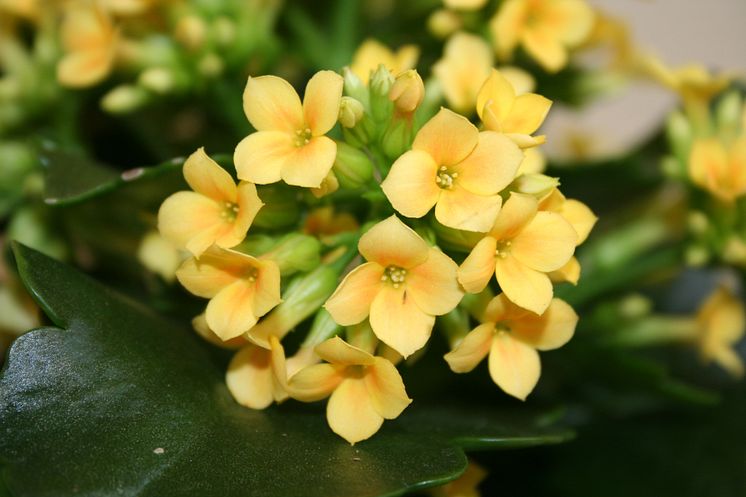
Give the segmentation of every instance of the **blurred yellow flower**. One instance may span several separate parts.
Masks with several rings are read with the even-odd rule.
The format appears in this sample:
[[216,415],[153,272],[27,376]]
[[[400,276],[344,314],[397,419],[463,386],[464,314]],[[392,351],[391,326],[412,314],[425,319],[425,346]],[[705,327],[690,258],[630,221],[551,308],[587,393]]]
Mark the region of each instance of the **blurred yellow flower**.
[[743,303],[724,287],[721,287],[712,294],[701,307],[696,318],[699,331],[698,339],[701,355],[705,361],[716,363],[735,377],[742,377],[744,373],[744,362],[734,349],[735,344],[743,338],[746,327],[746,317]]
[[498,133],[487,131],[481,133],[466,118],[446,109],[442,110],[424,125],[416,135],[412,148],[395,161],[381,187],[394,208],[404,216],[418,218],[423,216],[435,206],[435,217],[443,225],[457,229],[485,232],[489,230],[502,205],[502,199],[499,194],[514,178],[523,156],[519,148],[509,139]]
[[433,497],[481,497],[481,494],[478,489],[478,485],[487,477],[487,471],[472,460],[470,460],[464,473],[457,479],[444,485],[433,488],[429,490],[429,494]]
[[708,105],[712,98],[721,92],[730,84],[731,76],[725,74],[713,75],[707,68],[700,64],[692,63],[676,68],[667,67],[659,58],[648,54],[642,58],[643,69],[660,83],[679,94],[686,104],[702,107]]
[[420,51],[418,47],[414,45],[404,45],[395,52],[385,45],[374,39],[366,39],[358,48],[354,54],[350,69],[364,84],[368,84],[371,75],[382,63],[395,76],[408,69],[412,69],[416,66]]
[[717,138],[704,138],[696,140],[692,147],[689,160],[689,174],[693,182],[698,186],[706,190],[724,202],[731,203],[746,193],[746,136],[742,136],[727,145]]
[[468,11],[469,10],[478,10],[482,8],[487,2],[487,0],[443,0],[443,4],[447,7],[451,9]]
[[521,45],[531,57],[535,59],[548,72],[557,72],[568,63],[568,50],[581,44],[590,34],[594,24],[594,13],[584,0],[505,0],[489,24],[498,55],[502,60],[509,60],[517,45]]
[[284,376],[285,360],[284,350],[278,339],[273,336],[269,338],[270,350],[250,343],[238,351],[230,361],[226,375],[226,384],[234,399],[240,404],[253,409],[263,409],[267,407],[274,401],[280,403],[288,398]]
[[303,103],[291,85],[283,79],[275,76],[249,77],[243,96],[243,105],[246,116],[257,131],[242,140],[235,149],[234,160],[239,179],[243,179],[259,184],[268,184],[282,180],[289,184],[303,187],[318,188],[327,176],[335,160],[337,147],[333,140],[325,136],[334,126],[338,118],[343,86],[343,78],[332,71],[319,71],[309,81],[306,87]]
[[394,215],[375,225],[362,236],[358,245],[359,251],[368,262],[357,267],[346,276],[324,306],[339,325],[346,326],[357,324],[370,317],[371,328],[379,339],[405,357],[422,348],[429,338],[435,321],[435,316],[448,313],[458,304],[463,295],[456,278],[457,265],[439,249],[431,247],[411,229],[404,224]]
[[506,393],[521,400],[525,400],[537,384],[540,376],[541,368],[538,351],[544,351],[559,348],[572,338],[579,317],[568,304],[559,299],[552,299],[546,311],[541,315],[537,315],[513,304],[504,294],[500,294],[489,303],[483,315],[483,323],[470,332],[453,350],[444,356],[450,367],[455,373],[465,373],[471,371],[489,354],[489,372],[494,382]]
[[177,247],[171,242],[163,237],[158,231],[153,230],[147,233],[142,239],[138,248],[137,255],[138,261],[146,268],[150,271],[159,275],[167,282],[172,282],[175,278],[175,273],[182,261],[182,257]]
[[493,273],[503,292],[514,303],[537,314],[542,314],[552,301],[553,289],[548,274],[561,268],[572,258],[578,236],[571,224],[560,215],[554,212],[538,211],[538,202],[533,196],[513,192],[500,212],[490,232],[476,244],[469,255],[459,268],[458,279],[468,293],[477,293],[485,289]]
[[307,367],[290,377],[288,383],[288,391],[293,398],[306,402],[318,401],[331,395],[327,405],[327,420],[332,430],[351,444],[367,439],[377,432],[385,419],[395,419],[411,403],[399,373],[391,362],[381,357],[376,357],[363,350],[348,344],[337,336],[322,343],[315,348],[316,354],[328,362]]
[[478,91],[489,75],[493,64],[493,56],[489,46],[481,37],[462,32],[453,35],[446,43],[443,57],[433,65],[432,70],[440,85],[446,100],[451,108],[460,113],[471,113],[476,101]]
[[186,180],[193,192],[185,191],[177,192],[166,199],[161,206],[158,215],[158,228],[162,236],[180,248],[185,248],[198,258],[212,243],[227,249],[241,243],[256,215],[263,205],[257,194],[255,185],[243,181],[236,185],[230,175],[206,154],[202,147],[185,160],[183,171]]

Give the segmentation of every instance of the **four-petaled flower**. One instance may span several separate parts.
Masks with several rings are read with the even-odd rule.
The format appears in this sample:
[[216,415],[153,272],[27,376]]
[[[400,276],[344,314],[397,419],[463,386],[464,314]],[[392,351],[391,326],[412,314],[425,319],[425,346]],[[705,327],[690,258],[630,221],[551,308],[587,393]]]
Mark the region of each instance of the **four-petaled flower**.
[[415,67],[419,56],[419,48],[414,45],[404,45],[395,52],[385,45],[374,39],[366,39],[358,48],[354,54],[350,69],[363,83],[367,85],[369,81],[371,73],[383,65],[395,76],[404,71]]
[[349,273],[326,303],[325,307],[339,325],[347,326],[359,323],[368,317],[374,333],[383,342],[405,357],[422,348],[430,337],[436,316],[448,313],[458,304],[463,295],[456,278],[457,265],[439,249],[431,247],[411,229],[405,225],[394,215],[374,226],[361,237],[358,247],[360,252],[367,261]]
[[336,123],[342,95],[343,78],[332,71],[320,71],[309,80],[302,103],[294,88],[284,79],[274,76],[249,77],[243,96],[244,111],[248,119],[257,131],[242,140],[235,149],[234,162],[239,178],[258,184],[268,184],[282,180],[291,185],[313,188],[318,188],[331,170],[336,156],[336,143],[326,135]]
[[450,37],[445,46],[443,57],[433,65],[432,71],[440,85],[444,96],[449,106],[458,112],[471,113],[480,87],[489,74],[493,64],[493,54],[488,44],[481,37],[463,32],[459,32]]

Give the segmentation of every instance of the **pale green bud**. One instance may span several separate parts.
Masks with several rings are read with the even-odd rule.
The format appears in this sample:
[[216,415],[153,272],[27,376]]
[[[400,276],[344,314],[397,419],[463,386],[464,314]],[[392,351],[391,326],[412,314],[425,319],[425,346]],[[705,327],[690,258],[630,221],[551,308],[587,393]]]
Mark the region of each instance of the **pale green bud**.
[[667,136],[672,150],[677,159],[683,164],[687,164],[689,157],[689,153],[691,149],[693,137],[693,132],[691,124],[681,111],[675,111],[669,117],[667,121],[666,130]]
[[549,193],[560,184],[558,178],[553,178],[543,174],[533,173],[519,175],[511,184],[508,188],[509,190],[534,196],[538,198],[542,198]]
[[439,39],[444,39],[460,29],[462,25],[461,17],[454,11],[447,9],[438,9],[430,15],[430,16],[427,20],[427,27],[429,32]]
[[483,236],[483,234],[455,229],[447,227],[439,223],[433,223],[433,228],[437,235],[438,243],[441,248],[461,252],[470,252],[472,248],[476,245]]
[[348,189],[356,189],[361,187],[368,183],[373,177],[373,165],[369,157],[361,150],[351,146],[343,142],[337,142],[337,155],[333,166],[333,170],[341,187]]
[[157,94],[166,94],[170,92],[174,89],[176,84],[173,72],[168,69],[161,67],[153,67],[142,72],[138,79],[138,84],[142,87]]
[[211,77],[219,76],[224,71],[224,61],[216,54],[212,53],[208,53],[199,61],[198,68],[199,72],[204,76]]
[[111,90],[102,98],[101,105],[105,111],[115,114],[122,114],[131,112],[138,109],[147,103],[149,96],[147,91],[140,87],[132,85],[120,85]]
[[380,122],[384,122],[388,120],[393,110],[393,104],[388,97],[390,91],[394,83],[394,79],[390,71],[381,63],[378,68],[372,75],[370,81],[370,103],[371,113],[375,121]]
[[743,101],[739,91],[735,90],[729,92],[722,97],[718,103],[716,109],[716,118],[717,126],[721,134],[731,135],[735,135],[739,130],[742,125],[743,109]]
[[213,34],[216,42],[222,46],[229,46],[234,43],[236,36],[236,25],[230,18],[223,16],[216,18],[212,25]]
[[299,233],[291,233],[282,237],[274,247],[269,251],[262,255],[275,261],[279,267],[282,276],[286,276],[298,272],[306,272],[316,267],[320,264],[320,256],[321,244],[315,237]]
[[203,46],[205,42],[207,33],[207,28],[203,19],[196,15],[187,15],[180,18],[177,22],[174,33],[175,39],[191,50],[195,50]]
[[378,340],[371,327],[368,319],[358,324],[346,327],[346,341],[353,346],[361,349],[373,355],[378,344]]
[[697,245],[690,245],[685,251],[684,256],[685,262],[688,266],[697,267],[701,267],[705,265],[709,262],[710,258],[710,253],[705,247]]
[[389,126],[384,133],[381,142],[383,152],[389,159],[395,159],[399,157],[405,152],[409,150],[413,141],[414,135],[411,122],[405,119],[393,119]]
[[346,128],[353,128],[364,118],[364,108],[361,102],[351,97],[343,96],[341,100],[339,114],[339,121],[342,126]]
[[710,225],[709,221],[707,217],[703,212],[694,210],[690,212],[687,217],[687,224],[689,229],[692,233],[697,235],[701,235],[705,234],[708,230]]
[[312,348],[330,338],[338,334],[342,327],[336,323],[330,314],[326,309],[321,308],[316,314],[310,329],[301,346],[303,348]]
[[270,228],[275,229],[289,226],[295,224],[299,218],[300,214],[300,210],[296,191],[279,183],[271,185],[257,187],[259,197],[265,205],[259,211],[252,224],[254,226],[261,228]]
[[640,294],[632,294],[622,299],[618,306],[618,310],[621,317],[629,319],[636,319],[648,315],[652,310],[653,304],[650,299]]
[[344,88],[344,93],[349,96],[362,103],[365,108],[369,107],[369,91],[365,84],[361,81],[359,77],[352,72],[348,67],[343,68]]

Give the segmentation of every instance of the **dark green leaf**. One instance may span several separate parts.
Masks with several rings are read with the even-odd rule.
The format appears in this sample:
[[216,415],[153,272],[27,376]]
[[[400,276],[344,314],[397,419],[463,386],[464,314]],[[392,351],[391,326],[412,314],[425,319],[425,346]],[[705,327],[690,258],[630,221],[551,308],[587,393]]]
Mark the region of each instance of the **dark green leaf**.
[[540,428],[532,416],[524,414],[520,420],[498,411],[463,405],[442,405],[435,410],[414,404],[395,422],[387,422],[376,436],[353,447],[328,430],[322,410],[292,402],[260,412],[242,408],[233,401],[223,382],[224,366],[191,331],[176,326],[70,268],[26,247],[15,245],[15,253],[21,275],[32,294],[58,328],[43,328],[26,334],[13,345],[0,384],[0,452],[6,483],[15,496],[120,495],[157,496],[245,496],[312,497],[387,496],[452,480],[463,471],[467,462],[462,448],[501,448],[561,442],[569,437],[567,432]]

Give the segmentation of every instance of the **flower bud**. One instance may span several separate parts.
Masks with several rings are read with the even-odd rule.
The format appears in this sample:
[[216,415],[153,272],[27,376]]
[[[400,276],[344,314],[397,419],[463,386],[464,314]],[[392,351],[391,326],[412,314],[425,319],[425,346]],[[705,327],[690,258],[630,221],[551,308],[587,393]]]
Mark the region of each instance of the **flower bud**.
[[436,232],[439,246],[445,250],[450,250],[469,253],[473,247],[478,243],[482,236],[478,233],[449,228],[439,223],[433,223],[433,228]]
[[236,25],[231,19],[225,16],[220,16],[213,22],[212,27],[214,37],[217,43],[222,46],[228,47],[232,45],[236,38]]
[[141,73],[138,79],[138,85],[156,94],[166,94],[170,92],[175,88],[176,84],[175,78],[173,72],[163,67],[154,67],[146,70]]
[[741,267],[746,267],[746,244],[742,238],[732,235],[727,240],[723,252],[723,260],[728,263]]
[[653,304],[649,298],[640,294],[632,294],[620,300],[618,307],[619,315],[626,319],[637,319],[649,315],[652,310]]
[[199,61],[198,66],[199,71],[203,76],[212,77],[219,76],[224,70],[224,60],[215,53],[208,53]]
[[354,128],[362,119],[364,115],[364,108],[361,102],[351,97],[343,96],[341,100],[339,114],[339,121],[342,126],[346,128]]
[[389,70],[382,64],[377,67],[379,68],[372,74],[370,81],[370,100],[371,114],[376,122],[383,122],[387,121],[393,109],[393,105],[388,96],[394,83],[394,78]]
[[739,132],[739,128],[744,124],[741,122],[742,116],[743,102],[739,91],[735,90],[724,95],[716,107],[716,120],[719,131],[722,135],[732,136]]
[[410,149],[414,136],[412,124],[405,119],[393,119],[391,123],[384,133],[381,144],[384,154],[392,160],[397,158]]
[[700,211],[694,210],[688,213],[687,220],[687,225],[689,229],[693,234],[698,235],[703,235],[709,230],[710,223],[706,215]]
[[691,149],[693,137],[693,132],[691,124],[681,112],[677,111],[671,114],[667,120],[666,131],[672,150],[677,159],[683,164],[687,164],[689,157],[689,152]]
[[427,28],[430,33],[437,38],[444,39],[448,37],[460,29],[463,24],[459,15],[453,11],[448,9],[438,9],[430,15],[427,21]]
[[289,226],[296,223],[300,215],[300,211],[299,204],[297,200],[297,192],[281,184],[272,184],[274,185],[260,186],[257,188],[259,197],[265,205],[259,211],[252,224],[254,226],[261,228],[270,228],[275,229]]
[[276,262],[279,267],[282,276],[287,276],[296,272],[306,272],[312,270],[320,264],[320,256],[321,244],[315,237],[299,233],[291,233],[282,237],[270,251],[262,254],[262,258],[266,258],[271,259]]
[[398,113],[411,115],[423,101],[425,91],[424,84],[420,76],[416,70],[410,69],[398,75],[389,92],[388,97],[394,104]]
[[539,199],[544,197],[559,185],[559,180],[542,174],[530,173],[516,177],[509,187],[509,190],[534,196]]
[[333,170],[330,170],[329,172],[322,182],[320,186],[315,188],[311,188],[310,190],[313,196],[317,198],[321,198],[332,193],[333,193],[339,189],[339,182]]
[[351,71],[349,67],[343,68],[344,90],[345,95],[349,96],[362,103],[364,107],[369,107],[369,90],[359,77],[355,73]]
[[180,18],[176,23],[174,38],[190,50],[196,50],[204,44],[206,37],[206,25],[201,17],[194,15],[187,15]]
[[684,255],[685,262],[688,266],[695,267],[701,267],[705,265],[709,262],[710,258],[710,253],[705,247],[697,245],[693,245],[686,248]]
[[322,307],[316,314],[310,329],[306,337],[301,345],[301,348],[312,348],[337,334],[343,328],[336,323],[327,310]]
[[356,189],[362,187],[370,181],[373,175],[373,165],[369,157],[361,150],[343,142],[337,142],[337,154],[333,168],[334,173],[341,187],[348,189]]
[[122,114],[134,111],[146,104],[148,100],[148,92],[143,88],[132,85],[120,85],[108,92],[101,100],[101,105],[104,110],[113,114]]

